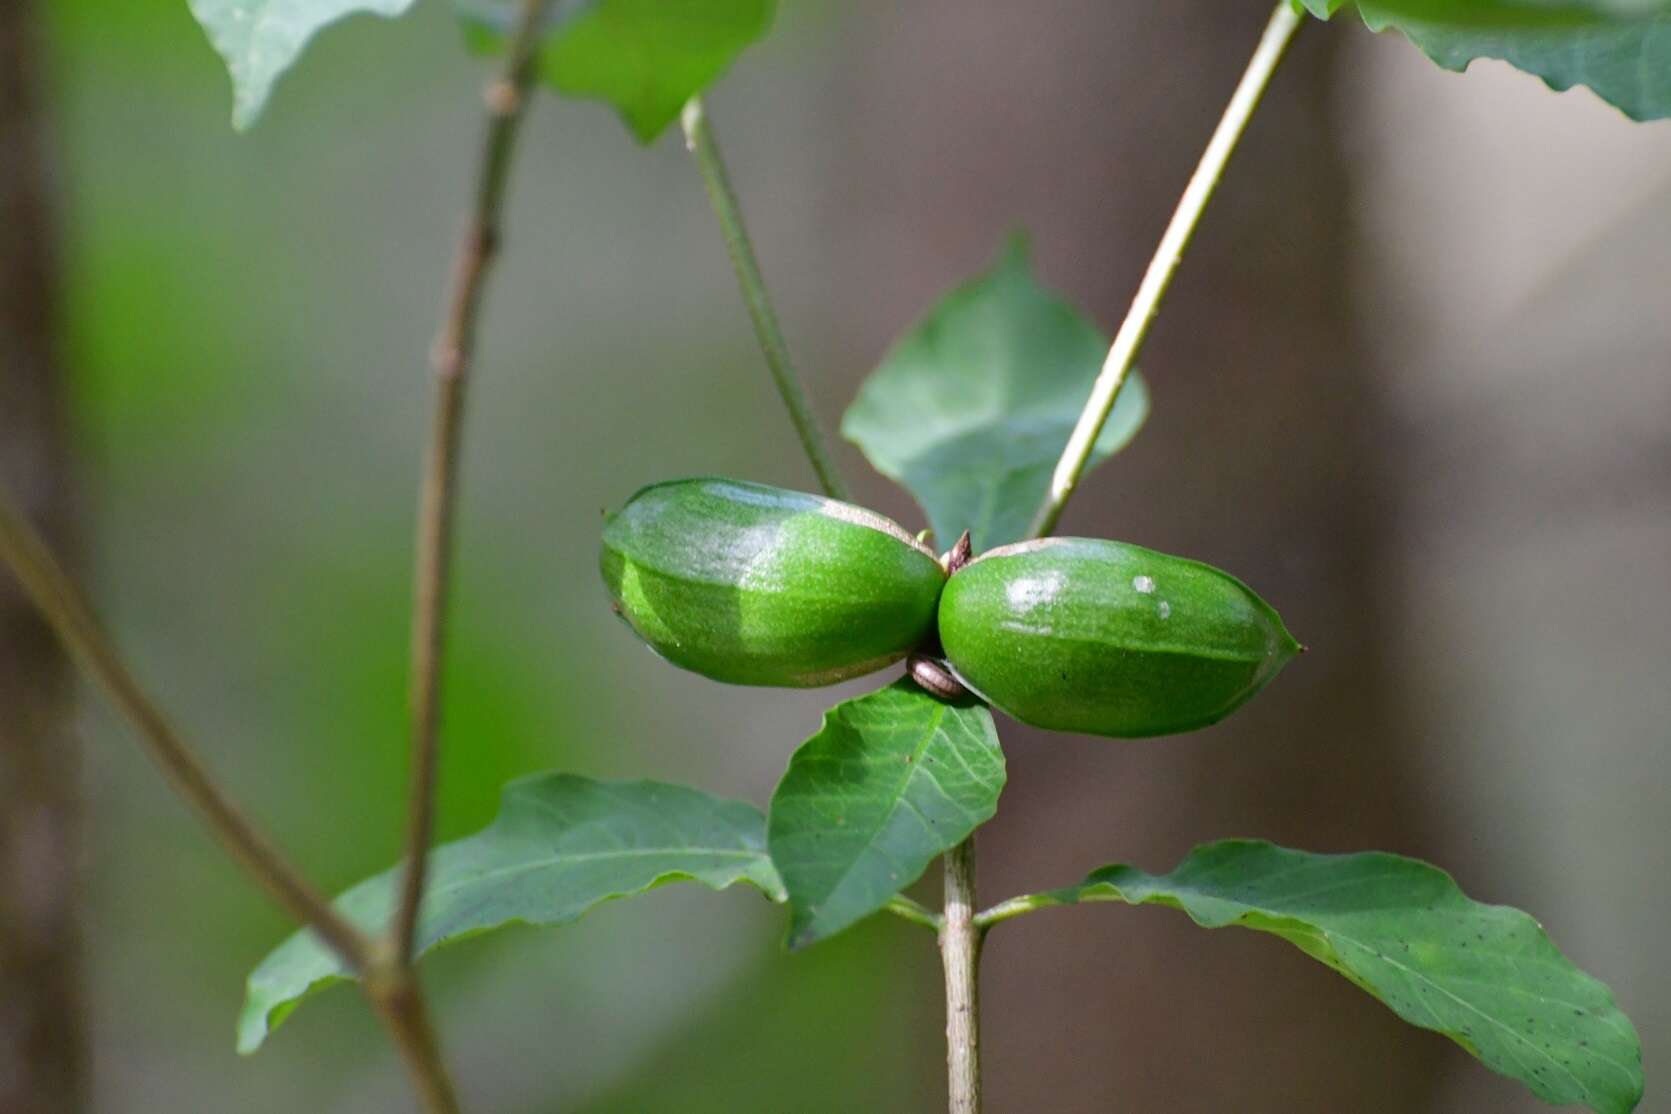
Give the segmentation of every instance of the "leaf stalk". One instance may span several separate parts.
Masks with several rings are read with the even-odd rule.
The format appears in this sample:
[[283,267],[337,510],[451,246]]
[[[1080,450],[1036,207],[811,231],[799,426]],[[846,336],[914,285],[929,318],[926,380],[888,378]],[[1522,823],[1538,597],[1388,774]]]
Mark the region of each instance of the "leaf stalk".
[[996,924],[1040,910],[1070,903],[1057,895],[1044,893],[1022,895],[1005,900],[976,914],[974,922],[983,935]]
[[943,925],[943,919],[939,914],[903,894],[896,894],[885,907],[886,910],[903,919],[938,933]]

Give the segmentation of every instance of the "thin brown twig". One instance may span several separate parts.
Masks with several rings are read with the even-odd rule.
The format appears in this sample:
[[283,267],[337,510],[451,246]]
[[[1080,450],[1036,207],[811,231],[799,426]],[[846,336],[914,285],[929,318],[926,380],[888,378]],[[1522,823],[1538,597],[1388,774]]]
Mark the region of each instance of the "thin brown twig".
[[486,92],[488,122],[480,159],[475,201],[459,240],[441,326],[432,354],[436,394],[420,496],[416,544],[410,670],[411,768],[403,882],[388,931],[395,962],[400,969],[410,968],[433,826],[446,615],[463,410],[486,272],[496,254],[508,174],[534,74],[535,45],[549,0],[523,0],[517,23],[509,38],[505,66]]
[[380,946],[344,918],[229,801],[124,664],[79,591],[23,517],[0,491],[0,555],[70,652],[132,724],[173,787],[199,810],[215,837],[292,916],[313,928],[350,970],[362,976],[365,991],[411,1071],[424,1108],[434,1114],[456,1114],[459,1108],[410,959],[432,826],[443,627],[464,387],[473,351],[483,278],[495,251],[510,157],[532,78],[534,46],[548,0],[525,0],[502,75],[488,90],[489,123],[474,209],[460,240],[442,327],[433,356],[438,392],[420,503],[412,655],[413,761],[406,876],[387,940]]
[[394,1042],[413,1079],[423,1109],[431,1114],[459,1114],[460,1108],[451,1077],[445,1068],[422,990],[411,968],[390,968],[366,979],[365,991]]
[[77,587],[4,492],[0,490],[0,562],[11,568],[24,590],[72,656],[134,728],[173,788],[197,809],[217,841],[296,920],[311,927],[350,971],[362,977],[364,990],[411,1071],[418,1094],[428,1114],[457,1114],[459,1109],[449,1077],[444,1069],[417,982],[411,970],[393,965],[375,941],[345,919],[281,854],[224,794],[125,665]]
[[18,509],[0,491],[0,555],[66,648],[137,732],[151,756],[175,790],[195,807],[217,840],[291,917],[311,927],[351,970],[364,973],[371,965],[371,941],[348,921],[285,858],[221,790],[166,717],[139,684],[96,619],[82,593]]

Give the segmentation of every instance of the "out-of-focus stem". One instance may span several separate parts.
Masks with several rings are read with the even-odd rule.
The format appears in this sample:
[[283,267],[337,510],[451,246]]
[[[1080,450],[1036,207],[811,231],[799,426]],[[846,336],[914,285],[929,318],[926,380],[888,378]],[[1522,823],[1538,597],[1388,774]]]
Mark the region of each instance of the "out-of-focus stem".
[[437,390],[420,493],[415,559],[410,672],[411,765],[404,877],[389,931],[397,964],[410,966],[433,826],[442,680],[446,636],[445,617],[449,583],[460,444],[465,400],[486,273],[497,252],[508,175],[534,72],[534,48],[548,0],[524,0],[502,72],[487,89],[488,121],[480,157],[475,201],[458,242],[442,323],[431,355]]
[[8,566],[65,647],[133,728],[174,789],[196,809],[215,837],[290,915],[313,928],[353,971],[362,972],[369,966],[369,939],[343,918],[329,902],[284,859],[282,855],[224,794],[167,718],[140,685],[98,623],[81,592],[5,493],[0,491],[0,561]]
[[687,147],[695,159],[718,222],[763,355],[805,452],[825,494],[842,500],[848,496],[834,465],[791,358],[780,327],[732,185],[700,96],[689,99],[681,116]]

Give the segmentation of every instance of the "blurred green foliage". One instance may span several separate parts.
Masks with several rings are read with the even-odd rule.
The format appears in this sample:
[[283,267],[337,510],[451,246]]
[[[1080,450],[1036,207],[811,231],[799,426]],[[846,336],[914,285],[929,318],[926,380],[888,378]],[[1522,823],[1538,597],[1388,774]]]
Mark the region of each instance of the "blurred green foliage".
[[[337,889],[394,861],[405,794],[405,677],[410,535],[427,379],[425,356],[476,136],[482,60],[468,57],[445,6],[425,6],[404,21],[351,20],[320,41],[259,128],[240,138],[226,126],[226,73],[180,0],[63,0],[50,8],[69,346],[89,524],[89,579],[114,634],[220,776],[321,884]],[[631,668],[649,661],[609,616],[594,564],[599,511],[660,474],[704,471],[799,482],[787,430],[716,428],[720,412],[769,400],[697,184],[672,149],[640,150],[602,107],[542,100],[513,199],[513,242],[493,292],[469,432],[438,836],[470,832],[492,818],[502,781],[544,767],[607,776],[650,774],[761,802],[794,744],[816,726],[816,709],[788,698],[731,727],[727,689],[662,677],[649,700]],[[934,1076],[933,1031],[899,1003],[933,1001],[931,949],[872,928],[807,957],[782,957],[780,911],[736,895],[658,895],[563,930],[468,945],[427,967],[459,1077],[482,1096],[472,1109],[590,1109],[788,1109],[812,1077],[829,1110],[867,1109]],[[406,1110],[406,1085],[384,1039],[351,993],[331,993],[258,1056],[240,1060],[231,1040],[244,974],[289,928],[208,841],[114,722],[99,710],[89,719],[90,937],[98,1110]],[[673,1101],[728,1052],[740,1069],[698,1088],[708,1108]],[[922,961],[921,985],[895,977],[902,953]],[[533,1043],[509,1070],[500,1059],[523,1038]],[[663,326],[646,334],[638,322],[653,305]],[[793,1056],[768,1053],[771,1042],[799,1042]]]

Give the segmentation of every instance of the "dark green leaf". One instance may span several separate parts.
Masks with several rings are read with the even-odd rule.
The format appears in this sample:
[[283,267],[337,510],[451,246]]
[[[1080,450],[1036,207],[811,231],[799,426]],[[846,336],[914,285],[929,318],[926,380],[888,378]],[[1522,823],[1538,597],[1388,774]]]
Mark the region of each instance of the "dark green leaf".
[[[775,901],[785,900],[782,885],[765,851],[764,818],[751,804],[715,798],[689,788],[647,781],[608,783],[566,774],[541,774],[508,784],[498,818],[480,833],[435,849],[416,943],[420,953],[438,945],[510,924],[559,925],[576,919],[601,902],[642,893],[668,882],[690,880],[717,889],[747,881]],[[239,1030],[239,1051],[250,1052],[307,996],[347,976],[337,957],[305,930],[280,945],[250,974]],[[376,931],[386,920],[399,879],[398,867],[359,884],[338,898],[338,906],[355,924]]]
[[[742,50],[766,34],[774,14],[775,0],[585,0],[555,5],[537,57],[541,79],[565,96],[606,101],[617,109],[640,142],[650,143],[676,119],[685,102],[721,77]],[[511,0],[461,0],[466,19],[500,32],[510,23]],[[491,37],[477,44],[492,47]]]
[[978,703],[948,704],[929,696],[905,679],[886,688],[838,705],[826,713],[822,728],[796,751],[770,805],[767,842],[791,906],[790,947],[803,947],[847,927],[881,908],[893,895],[916,880],[935,857],[960,842],[994,814],[1005,776],[1004,761],[990,713]]
[[[876,469],[905,485],[924,508],[942,548],[969,528],[976,552],[1021,539],[1048,486],[1048,481],[1109,348],[1107,338],[1089,321],[1035,281],[1023,242],[1017,239],[989,273],[951,292],[896,344],[863,387],[842,421],[843,435],[860,446]],[[1135,372],[1128,380],[1095,446],[1093,465],[1129,443],[1148,414],[1147,388]]]
[[[1538,77],[1558,92],[1582,84],[1635,120],[1671,117],[1671,5],[1659,0],[1355,0],[1362,18],[1373,31],[1395,28],[1443,68],[1461,72],[1476,58],[1499,59]],[[1341,0],[1302,0],[1308,11],[1324,18],[1344,5]]]
[[1297,0],[1297,6],[1323,19],[1348,6],[1373,7],[1388,17],[1430,20],[1457,26],[1491,27],[1507,29],[1569,24],[1587,19],[1627,20],[1671,11],[1671,0]]
[[189,0],[191,11],[228,67],[234,90],[233,126],[241,131],[253,123],[263,109],[276,79],[293,64],[315,33],[327,25],[353,14],[362,12],[391,17],[403,14],[414,0]]
[[1279,935],[1387,1004],[1404,1020],[1454,1039],[1493,1070],[1523,1082],[1540,1098],[1556,1104],[1583,1104],[1602,1114],[1623,1114],[1634,1109],[1644,1093],[1640,1043],[1630,1020],[1617,1008],[1608,987],[1574,967],[1556,948],[1533,918],[1517,909],[1471,902],[1448,875],[1426,863],[1386,853],[1318,856],[1254,841],[1227,841],[1198,847],[1169,875],[1155,876],[1122,864],[1097,870],[1081,885],[1037,897],[1038,904],[1104,901],[1166,905],[1183,911],[1203,927],[1240,926]]

